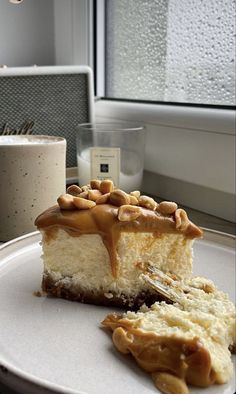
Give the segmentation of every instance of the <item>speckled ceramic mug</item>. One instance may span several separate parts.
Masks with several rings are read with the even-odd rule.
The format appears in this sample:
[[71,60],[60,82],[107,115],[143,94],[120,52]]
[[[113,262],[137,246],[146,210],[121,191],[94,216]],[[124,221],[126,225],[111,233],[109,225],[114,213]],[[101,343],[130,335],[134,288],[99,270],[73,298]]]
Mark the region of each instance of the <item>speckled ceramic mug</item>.
[[0,136],[0,241],[6,241],[35,230],[34,221],[37,215],[50,206],[54,205],[59,195],[65,192],[65,177],[66,141],[64,138],[49,136],[25,135],[19,136]]

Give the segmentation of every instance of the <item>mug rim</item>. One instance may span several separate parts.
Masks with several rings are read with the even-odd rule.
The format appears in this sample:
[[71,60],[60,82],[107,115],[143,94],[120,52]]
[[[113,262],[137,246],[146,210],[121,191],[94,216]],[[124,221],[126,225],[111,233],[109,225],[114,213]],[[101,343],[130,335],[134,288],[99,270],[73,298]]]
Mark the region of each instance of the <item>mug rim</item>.
[[77,132],[80,129],[91,131],[106,132],[114,132],[119,131],[117,132],[137,131],[142,131],[146,130],[144,125],[130,122],[123,122],[125,123],[119,122],[106,122],[108,123],[102,122],[94,122],[92,123],[86,123],[78,124],[77,128]]
[[[66,139],[62,137],[58,136],[46,135],[40,135],[33,134],[29,135],[0,135],[0,147],[5,147],[26,146],[37,146],[57,144],[64,143],[66,142]],[[23,143],[22,144],[21,139],[27,139],[28,141]],[[9,142],[12,138],[13,143]],[[9,141],[7,142],[9,143],[4,143],[4,141]],[[34,140],[38,140],[39,141],[34,141]],[[40,141],[43,140],[45,141]]]

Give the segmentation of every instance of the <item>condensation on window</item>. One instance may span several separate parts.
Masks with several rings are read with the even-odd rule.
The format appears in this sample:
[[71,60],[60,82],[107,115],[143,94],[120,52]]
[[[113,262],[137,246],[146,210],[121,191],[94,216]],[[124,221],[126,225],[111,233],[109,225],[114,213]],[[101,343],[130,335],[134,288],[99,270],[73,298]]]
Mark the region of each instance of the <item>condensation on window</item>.
[[106,12],[106,96],[111,97],[158,101],[221,105],[235,105],[235,0],[107,0]]

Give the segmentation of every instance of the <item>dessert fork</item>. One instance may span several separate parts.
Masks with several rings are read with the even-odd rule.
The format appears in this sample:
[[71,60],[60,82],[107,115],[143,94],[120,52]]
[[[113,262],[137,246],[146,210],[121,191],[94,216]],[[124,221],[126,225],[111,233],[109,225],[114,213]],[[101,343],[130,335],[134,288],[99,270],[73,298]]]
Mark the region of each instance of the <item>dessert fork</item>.
[[155,279],[146,274],[141,274],[141,276],[148,285],[158,293],[165,298],[165,300],[169,302],[170,303],[177,303],[180,301],[180,297],[179,296],[173,289],[168,286],[164,285],[159,279],[155,278]]
[[33,129],[34,123],[33,121],[27,121],[23,123],[23,124],[20,128],[12,129],[11,130],[7,123],[2,127],[4,128],[0,131],[0,135],[6,136],[7,135],[29,135],[33,133]]
[[190,291],[190,287],[181,282],[179,278],[176,278],[176,280],[172,279],[171,276],[166,274],[162,271],[154,267],[149,265],[146,272],[141,274],[141,276],[148,285],[158,293],[164,297],[169,303],[176,303],[180,302],[182,298],[186,296],[186,294]]

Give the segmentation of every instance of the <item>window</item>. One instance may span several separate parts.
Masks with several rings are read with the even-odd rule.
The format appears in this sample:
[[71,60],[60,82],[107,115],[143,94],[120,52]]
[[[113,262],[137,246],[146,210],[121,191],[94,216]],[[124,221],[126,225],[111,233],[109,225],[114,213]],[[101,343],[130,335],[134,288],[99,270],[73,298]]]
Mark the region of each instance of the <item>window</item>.
[[[101,15],[101,0],[97,1],[97,9],[99,20],[105,16],[105,35],[104,96],[111,98],[145,100],[157,102],[172,102],[232,106],[235,102],[235,52],[234,33],[235,23],[234,19],[235,11],[235,0],[109,0],[104,1],[104,16]],[[98,20],[99,29],[98,40],[102,41],[101,24]]]
[[113,121],[127,121],[145,124],[147,135],[145,154],[145,172],[142,190],[147,194],[156,195],[163,199],[174,200],[181,204],[231,221],[235,216],[235,118],[233,108],[235,101],[235,61],[234,28],[235,2],[231,0],[97,0],[96,71],[96,95],[106,99],[97,101],[95,106],[96,120],[100,122]]

